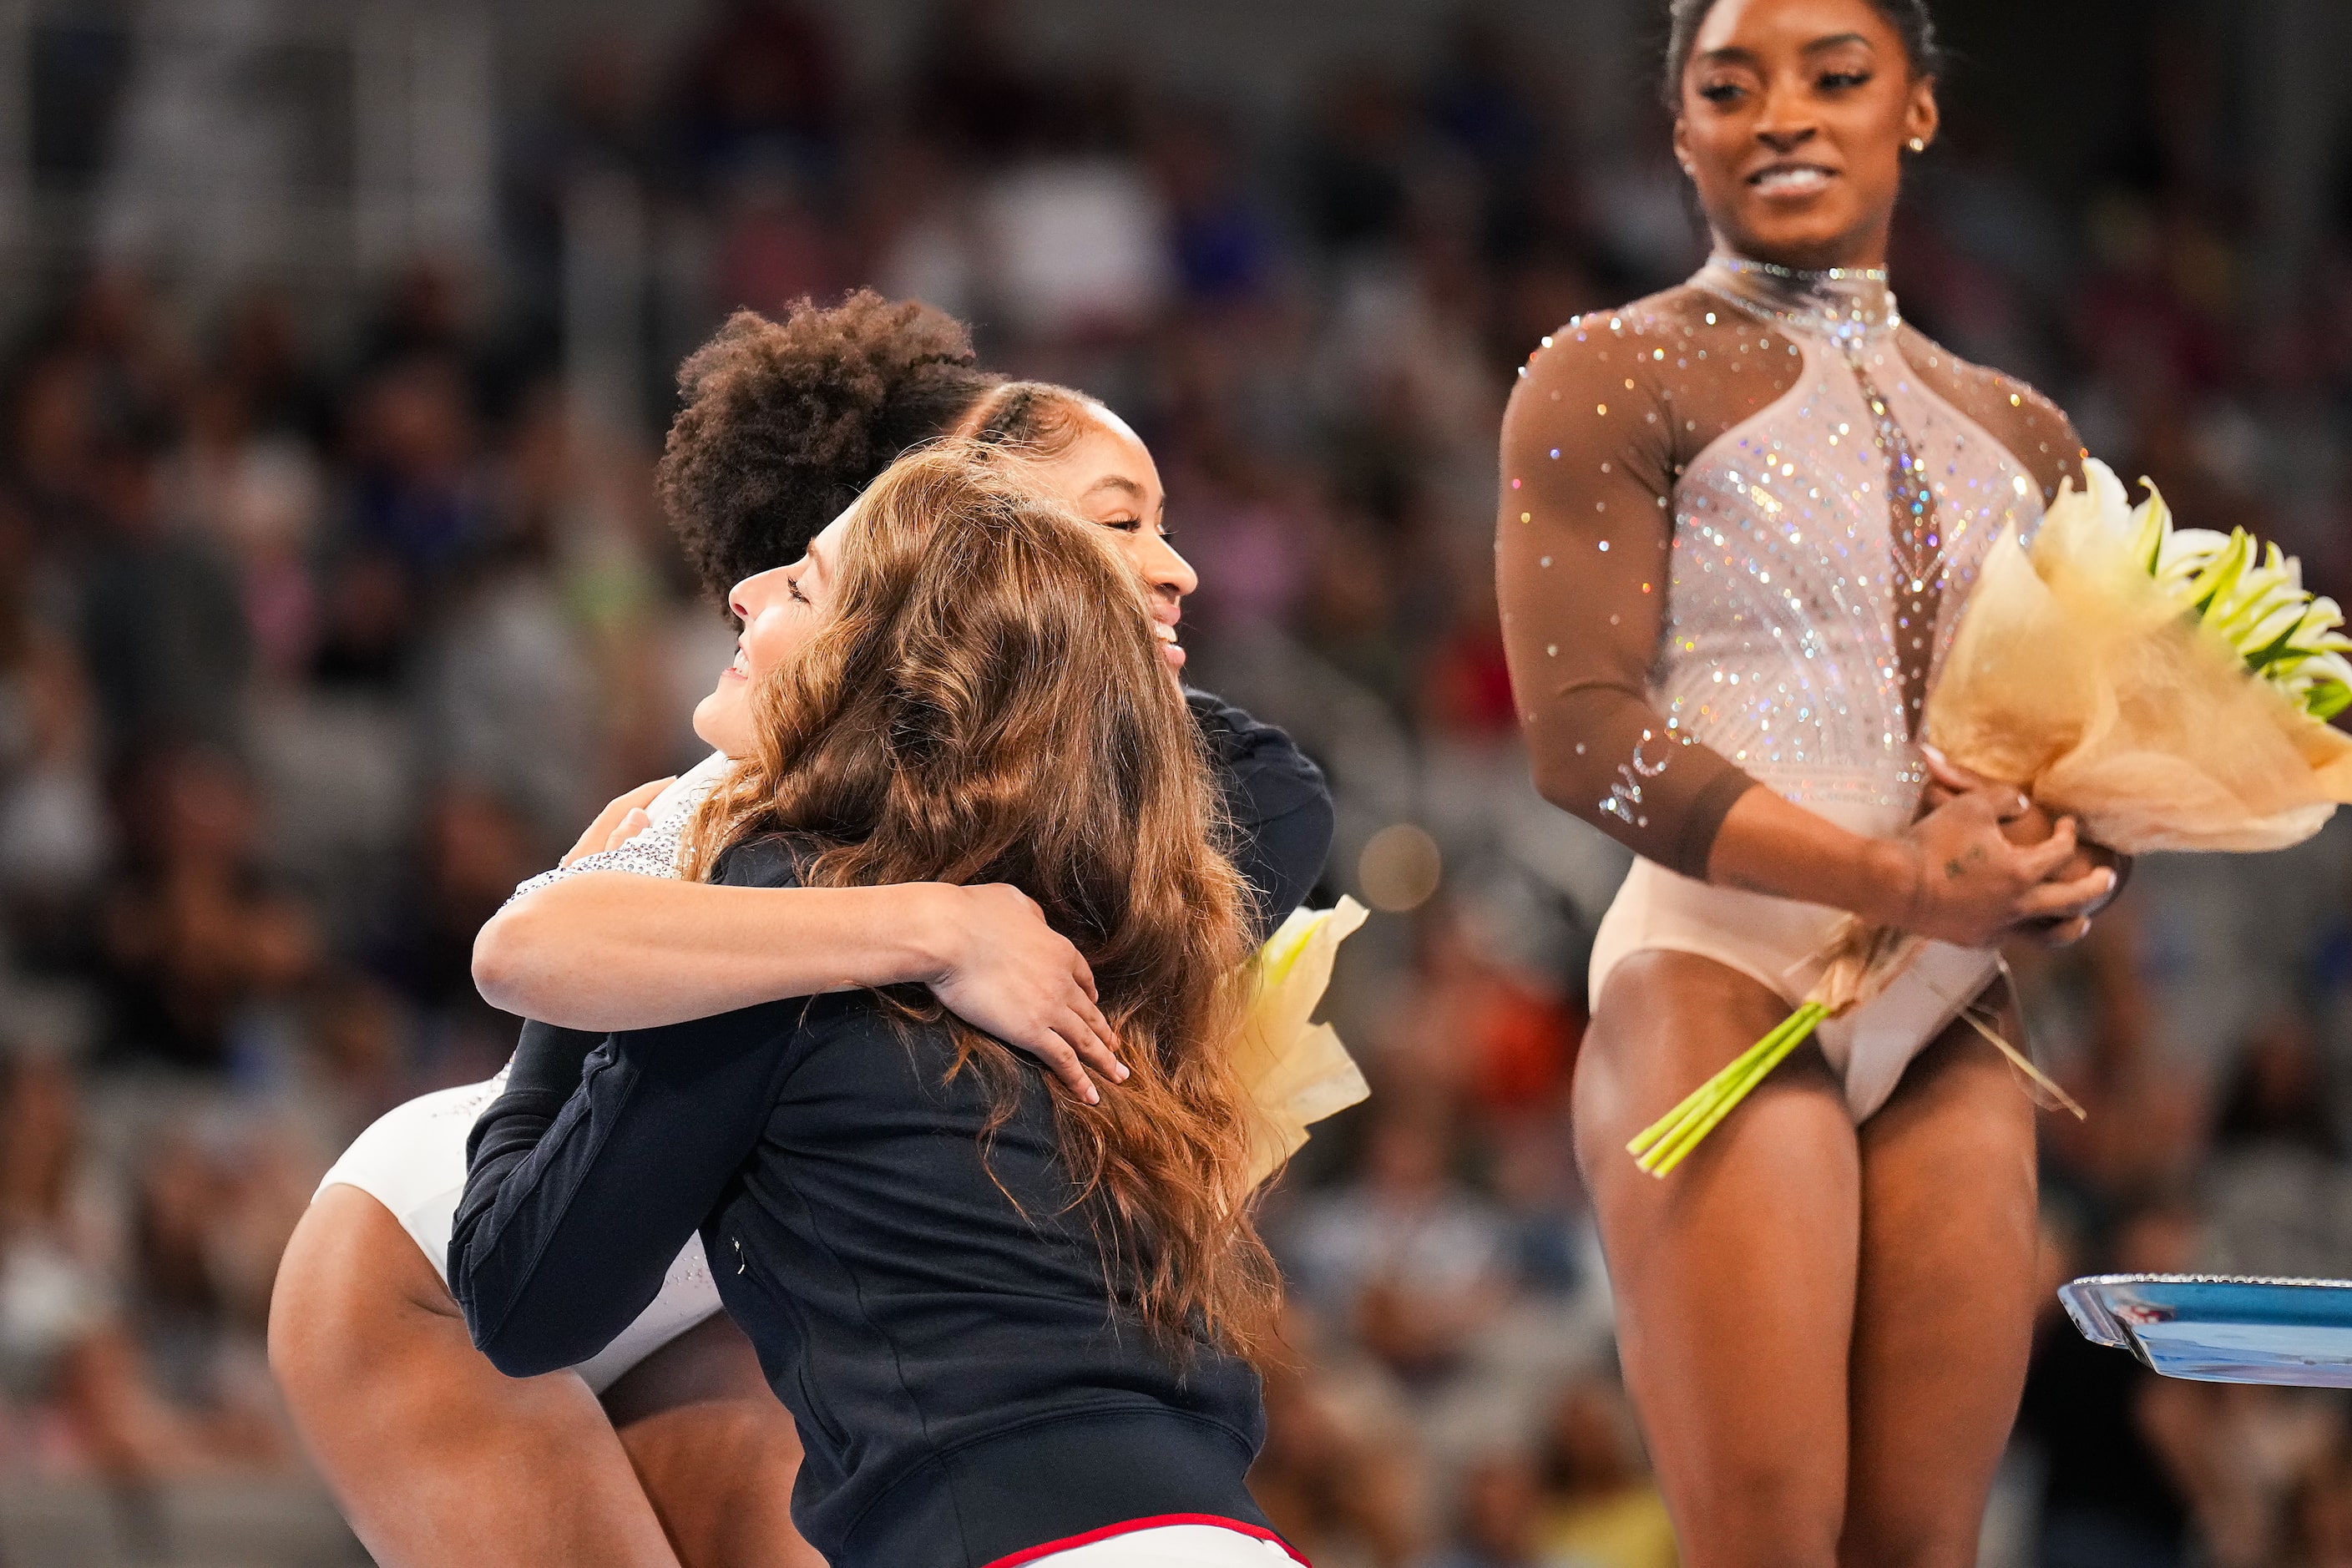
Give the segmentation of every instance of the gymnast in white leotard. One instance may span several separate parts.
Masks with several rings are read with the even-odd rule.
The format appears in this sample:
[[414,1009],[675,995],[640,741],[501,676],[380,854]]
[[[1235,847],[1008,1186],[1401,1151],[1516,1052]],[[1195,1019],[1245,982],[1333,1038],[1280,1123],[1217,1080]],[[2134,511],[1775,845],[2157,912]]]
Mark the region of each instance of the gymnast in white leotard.
[[[1937,135],[1935,34],[1923,0],[1673,0],[1666,91],[1675,146],[1712,230],[1717,256],[1684,286],[1555,328],[1523,369],[1503,427],[1496,560],[1504,633],[1535,777],[1544,795],[1640,857],[1595,938],[1591,1020],[1575,1069],[1573,1123],[1616,1298],[1621,1352],[1686,1563],[1967,1562],[2024,1371],[2035,1235],[2032,1108],[2000,1056],[1952,1016],[1971,1002],[2003,1007],[1993,945],[2043,919],[2077,936],[2116,875],[2015,795],[1944,773],[1917,740],[1927,697],[1982,559],[2008,523],[2029,532],[2081,451],[2062,414],[2023,384],[1960,361],[1901,319],[1885,267],[1902,167]],[[1782,1020],[1816,979],[1818,952],[1847,914],[1934,942],[1897,988],[1830,1028],[1764,1082],[1664,1181],[1638,1169],[1625,1143]]]

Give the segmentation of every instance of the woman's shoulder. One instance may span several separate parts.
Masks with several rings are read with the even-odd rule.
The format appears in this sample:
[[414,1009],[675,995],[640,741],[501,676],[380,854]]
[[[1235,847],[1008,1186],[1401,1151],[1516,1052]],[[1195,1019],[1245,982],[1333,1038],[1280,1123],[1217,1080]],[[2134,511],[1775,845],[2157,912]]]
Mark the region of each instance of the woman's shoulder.
[[1904,329],[1903,354],[1913,371],[1969,417],[1998,439],[2016,461],[2033,476],[2047,504],[2065,478],[2079,479],[2084,447],[2069,418],[2052,399],[2021,378],[1964,359],[1915,329]]
[[1621,381],[1630,374],[1637,380],[1676,356],[1663,352],[1704,323],[1710,303],[1704,291],[1686,282],[1615,307],[1579,313],[1543,336],[1519,373],[1522,384],[1552,377],[1612,375]]
[[755,834],[725,847],[714,861],[709,881],[726,886],[772,889],[801,886],[803,868],[814,847],[803,837],[774,832]]
[[1669,414],[1676,400],[1677,381],[1690,371],[1693,338],[1706,312],[1706,296],[1687,284],[1617,306],[1580,314],[1546,334],[1522,366],[1506,412],[1502,443],[1507,462],[1570,451],[1607,459],[1658,486],[1664,483],[1674,444]]

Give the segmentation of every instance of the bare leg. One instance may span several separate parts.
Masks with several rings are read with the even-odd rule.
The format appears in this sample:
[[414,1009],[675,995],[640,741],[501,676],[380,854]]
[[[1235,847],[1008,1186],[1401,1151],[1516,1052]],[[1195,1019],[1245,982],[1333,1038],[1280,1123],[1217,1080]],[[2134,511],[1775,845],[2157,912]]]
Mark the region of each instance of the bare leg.
[[1704,958],[1648,952],[1628,959],[1612,973],[1580,1056],[1573,1093],[1578,1154],[1592,1195],[1617,1304],[1621,1353],[1688,1568],[1831,1568],[1846,1511],[1848,1363],[1859,1244],[1861,1187],[1856,1136],[1840,1091],[1816,1051],[1801,1051],[1776,1072],[1671,1176],[1663,1182],[1638,1170],[1624,1142],[1786,1016],[1787,1005],[1753,982]]
[[520,1380],[505,1378],[473,1348],[454,1300],[414,1241],[372,1196],[340,1184],[321,1193],[300,1221],[282,1259],[271,1305],[269,1357],[298,1430],[363,1544],[384,1568],[679,1568],[612,1426],[588,1387],[569,1372]]
[[1863,1186],[1861,1269],[1852,1363],[1852,1429],[1848,1519],[1841,1556],[1853,1568],[1967,1568],[1975,1563],[1983,1508],[2017,1408],[2030,1351],[2036,1238],[2034,1110],[2000,1056],[1965,1025],[1958,1025],[1911,1065],[1892,1101],[1861,1129]]
[[824,1560],[798,1535],[790,1520],[790,1500],[802,1453],[794,1421],[764,1380],[751,1343],[732,1321],[721,1311],[665,1345],[618,1379],[604,1395],[605,1408],[677,1555],[688,1568],[825,1568]]

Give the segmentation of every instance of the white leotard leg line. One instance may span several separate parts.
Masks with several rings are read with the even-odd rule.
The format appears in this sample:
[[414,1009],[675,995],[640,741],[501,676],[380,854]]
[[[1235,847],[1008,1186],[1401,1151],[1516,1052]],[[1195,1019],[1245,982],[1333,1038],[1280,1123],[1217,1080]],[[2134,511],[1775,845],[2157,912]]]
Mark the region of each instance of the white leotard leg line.
[[[1832,909],[1702,883],[1638,858],[1597,932],[1590,970],[1590,1002],[1597,1011],[1609,973],[1626,957],[1642,951],[1674,951],[1705,957],[1741,973],[1796,1006],[1821,976],[1820,954],[1844,914]],[[1848,1109],[1857,1125],[1885,1105],[1912,1058],[1936,1038],[1999,972],[1996,952],[1930,942],[1906,973],[1880,996],[1816,1031],[1823,1054],[1843,1080]],[[1884,837],[1901,829],[1900,814],[1868,808],[1812,807],[1855,831]]]
[[[322,1177],[319,1191],[338,1184],[357,1187],[382,1203],[411,1237],[446,1284],[448,1247],[466,1176],[466,1144],[477,1117],[504,1088],[505,1073],[488,1081],[428,1093],[391,1110],[363,1131]],[[599,1393],[656,1350],[719,1310],[720,1304],[698,1235],[690,1239],[671,1266],[656,1298],[624,1332],[596,1356],[574,1370]]]

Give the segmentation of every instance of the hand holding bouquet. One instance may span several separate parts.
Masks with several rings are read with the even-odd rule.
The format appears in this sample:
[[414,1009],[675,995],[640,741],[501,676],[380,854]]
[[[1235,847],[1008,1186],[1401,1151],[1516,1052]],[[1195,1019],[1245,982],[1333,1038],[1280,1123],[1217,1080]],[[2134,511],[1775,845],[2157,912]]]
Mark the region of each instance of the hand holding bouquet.
[[[2335,602],[2303,590],[2298,563],[2244,533],[2176,529],[2155,487],[2136,510],[2114,473],[2093,459],[2079,491],[2069,480],[2046,513],[2030,551],[2008,530],[1990,552],[1926,710],[1925,738],[1960,769],[2017,788],[2050,810],[2078,818],[2084,837],[2128,855],[2164,850],[2259,851],[2308,839],[2352,794],[2352,739],[2326,721],[2352,704],[2352,646]],[[1628,1145],[1647,1170],[1663,1176],[1821,1023],[1874,998],[1917,956],[1923,939],[1852,919],[1832,943],[1825,975],[1790,1019]]]

